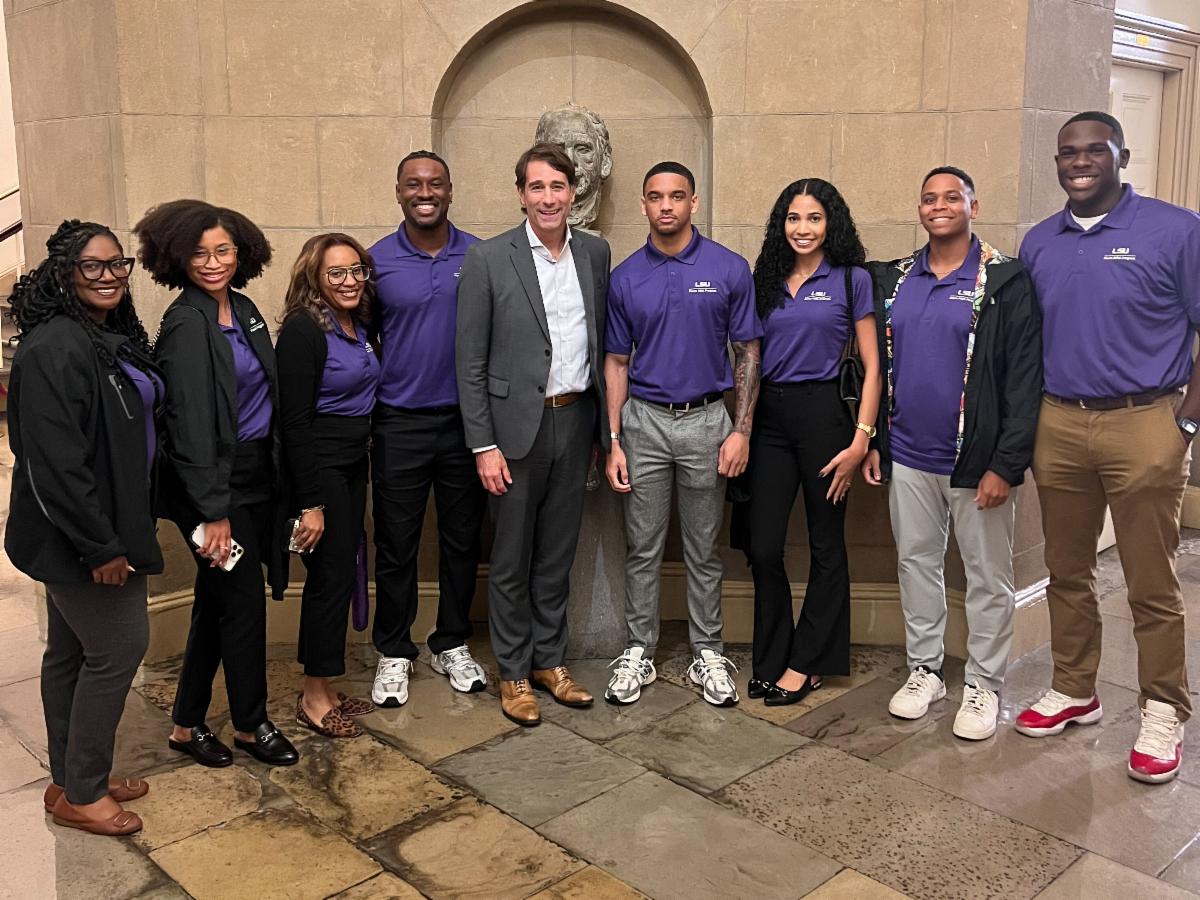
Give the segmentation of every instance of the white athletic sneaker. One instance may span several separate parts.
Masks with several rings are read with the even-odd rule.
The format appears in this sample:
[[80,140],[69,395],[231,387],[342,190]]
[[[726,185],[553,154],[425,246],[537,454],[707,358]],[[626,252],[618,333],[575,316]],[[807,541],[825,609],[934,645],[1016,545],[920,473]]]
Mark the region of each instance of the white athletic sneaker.
[[407,702],[409,693],[409,680],[413,665],[410,659],[381,656],[378,661],[376,674],[371,694],[372,700],[377,706],[393,708],[401,706]]
[[730,670],[736,671],[736,666],[725,657],[709,649],[703,649],[687,671],[692,682],[702,687],[704,699],[712,705],[723,707],[735,705],[740,699],[735,685],[730,675]]
[[1184,727],[1172,706],[1148,698],[1141,712],[1141,725],[1137,739],[1131,751],[1128,766],[1128,775],[1137,780],[1154,784],[1166,782],[1176,777],[1181,765],[1181,754],[1184,737]]
[[432,655],[431,667],[437,674],[447,675],[454,690],[465,693],[472,693],[482,691],[486,688],[486,675],[484,669],[473,659],[466,644]]
[[967,683],[964,687],[963,701],[953,723],[953,732],[957,737],[968,740],[983,740],[993,735],[996,731],[998,710],[998,698],[996,692]]
[[907,681],[892,697],[888,706],[889,714],[904,719],[918,719],[925,715],[930,704],[945,697],[946,689],[942,679],[921,665],[911,672]]
[[644,658],[644,648],[634,647],[627,649],[617,658],[610,663],[610,668],[615,668],[604,695],[607,702],[621,705],[634,703],[640,698],[641,688],[654,682],[657,676],[652,660]]

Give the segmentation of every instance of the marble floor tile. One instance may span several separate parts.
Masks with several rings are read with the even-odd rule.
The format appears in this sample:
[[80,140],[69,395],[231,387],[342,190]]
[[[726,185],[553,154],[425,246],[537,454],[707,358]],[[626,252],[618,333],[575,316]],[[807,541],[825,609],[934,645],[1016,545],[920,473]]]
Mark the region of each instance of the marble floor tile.
[[733,708],[717,708],[701,701],[688,706],[641,731],[618,738],[608,745],[610,749],[661,773],[675,781],[702,792],[713,791],[799,746],[806,740],[793,733],[744,714]]
[[928,900],[957,897],[1030,898],[1056,877],[1081,853],[1077,847],[932,788],[839,751],[811,743],[726,787],[714,796],[749,818],[807,845],[902,893]]
[[592,693],[596,701],[592,707],[580,709],[563,706],[554,702],[544,693],[539,694],[543,718],[568,729],[591,741],[607,741],[624,734],[639,730],[682,707],[697,700],[696,693],[661,679],[643,689],[640,699],[633,704],[621,705],[604,702],[604,693],[612,671],[609,667],[609,660],[568,660],[572,675]]
[[385,872],[333,896],[329,900],[422,900],[423,895],[417,890],[389,872]]
[[804,895],[806,900],[906,900],[906,895],[900,893],[851,869],[844,869],[811,893]]
[[[287,726],[293,724],[296,699],[303,677],[302,667],[289,656],[282,658],[268,658],[266,664],[268,688],[267,717],[291,736]],[[135,690],[170,716],[178,682],[179,658],[175,658],[167,663],[145,672],[135,683]],[[206,721],[215,730],[214,722],[228,717],[229,707],[223,669],[218,669],[213,684],[212,695]]]
[[174,767],[187,760],[184,755],[170,749],[168,743],[171,727],[169,716],[132,689],[127,695],[125,708],[116,736],[113,770],[118,775],[137,775],[168,767]]
[[271,768],[269,779],[281,787],[302,807],[330,827],[355,839],[372,836],[429,811],[446,805],[463,795],[460,790],[446,783],[389,746],[365,735],[355,739],[318,739],[306,743],[296,766]]
[[1174,887],[1160,880],[1092,853],[1086,853],[1037,896],[1037,900],[1093,900],[1097,898],[1154,898],[1158,900],[1194,900],[1196,895],[1189,891]]
[[[490,693],[465,694],[454,691],[444,677],[432,672],[424,663],[418,663],[410,683],[409,701],[403,707],[392,709],[382,708],[357,720],[360,725],[417,761],[427,765],[518,728],[503,716],[498,699]],[[369,697],[374,670],[358,678],[339,681],[339,689],[356,696]]]
[[301,810],[261,810],[152,851],[150,858],[197,900],[242,900],[249,897],[286,897],[290,900],[319,900],[363,881],[380,871],[379,864]]
[[13,730],[0,722],[0,793],[45,778],[48,773],[36,756],[24,747]]
[[1164,881],[1190,891],[1200,897],[1200,839],[1197,839],[1185,850],[1177,856],[1175,860],[1159,877]]
[[841,867],[835,861],[741,817],[653,773],[646,773],[544,824],[539,830],[571,851],[601,864],[609,873],[657,900],[699,897],[795,898],[825,881]]
[[125,804],[127,808],[139,814],[144,822],[143,830],[132,837],[133,841],[148,852],[257,810],[263,797],[259,781],[239,766],[215,769],[189,765],[178,769],[148,777],[150,792],[138,800]]
[[31,678],[26,680],[0,686],[0,718],[11,731],[14,737],[48,769],[46,732],[40,692],[40,678]]
[[531,895],[584,867],[585,863],[502,812],[473,798],[465,798],[375,838],[367,845],[370,852],[407,882],[430,898],[452,900],[513,900]]
[[46,897],[61,900],[129,900],[168,884],[168,878],[128,840],[98,837],[77,830],[54,825],[42,807],[42,795],[47,781],[41,781],[0,794],[0,855],[3,859],[3,874],[0,878],[0,900],[41,900]]
[[643,767],[551,723],[544,723],[541,727],[525,729],[460,753],[435,766],[435,771],[468,787],[475,793],[525,824],[533,827],[644,772]]
[[647,900],[645,895],[601,869],[594,866],[589,866],[532,896],[529,900]]
[[0,631],[0,685],[6,685],[40,676],[42,654],[46,645],[38,638],[37,624],[30,624]]

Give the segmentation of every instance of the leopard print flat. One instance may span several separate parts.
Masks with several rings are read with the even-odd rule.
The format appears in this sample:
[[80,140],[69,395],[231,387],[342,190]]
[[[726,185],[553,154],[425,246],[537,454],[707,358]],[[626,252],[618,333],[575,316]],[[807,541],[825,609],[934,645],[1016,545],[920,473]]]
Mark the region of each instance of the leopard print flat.
[[298,723],[324,736],[334,738],[354,738],[362,735],[363,731],[354,721],[342,712],[340,708],[334,707],[322,717],[319,723],[313,721],[303,707],[303,695],[299,694],[297,699],[296,712],[296,719]]

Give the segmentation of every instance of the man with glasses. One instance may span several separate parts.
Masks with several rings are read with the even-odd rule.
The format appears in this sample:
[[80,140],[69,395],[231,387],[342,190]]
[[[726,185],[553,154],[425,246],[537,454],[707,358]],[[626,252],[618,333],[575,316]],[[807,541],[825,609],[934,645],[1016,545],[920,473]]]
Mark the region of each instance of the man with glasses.
[[487,685],[484,670],[472,657],[466,643],[472,632],[469,616],[480,553],[479,531],[486,501],[462,427],[454,362],[458,278],[467,249],[479,239],[454,227],[447,219],[453,191],[447,163],[431,151],[419,150],[408,154],[398,165],[396,196],[405,218],[398,229],[370,248],[377,272],[377,298],[373,315],[381,344],[382,371],[373,428],[372,471],[376,558],[376,608],[372,639],[380,655],[371,698],[377,705],[395,707],[407,702],[409,679],[418,651],[410,632],[418,610],[418,554],[429,491],[433,487],[439,537],[439,602],[436,626],[428,640],[434,671],[446,675],[455,691],[480,692]]
[[1037,225],[1025,238],[1020,253],[1032,276],[1044,313],[1044,386],[1033,465],[1043,517],[1054,674],[1050,691],[1017,718],[1016,730],[1033,738],[1061,733],[1067,725],[1097,723],[1103,714],[1095,683],[1101,654],[1101,620],[1095,582],[1098,542],[1107,509],[1111,510],[1138,650],[1140,730],[1127,764],[1128,776],[1147,783],[1167,782],[1179,773],[1184,727],[1192,709],[1186,667],[1185,609],[1174,562],[1179,539],[1181,505],[1189,470],[1190,446],[1200,419],[1200,367],[1194,366],[1192,348],[1200,320],[1200,217],[1193,211],[1139,195],[1119,177],[1131,157],[1119,122],[1105,112],[1075,114],[1059,131],[1055,158],[1059,182],[1067,196],[1066,208]]

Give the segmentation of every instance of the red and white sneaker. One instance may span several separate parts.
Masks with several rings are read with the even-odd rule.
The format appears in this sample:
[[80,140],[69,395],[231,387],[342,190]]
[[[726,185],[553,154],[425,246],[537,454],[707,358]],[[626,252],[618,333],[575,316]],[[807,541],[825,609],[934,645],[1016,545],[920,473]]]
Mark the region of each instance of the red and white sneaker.
[[1016,731],[1029,737],[1041,737],[1060,734],[1068,724],[1089,725],[1100,721],[1103,711],[1098,696],[1094,695],[1089,699],[1072,698],[1054,690],[1049,690],[1033,705],[1018,716],[1015,725]]
[[1177,717],[1172,706],[1154,700],[1147,700],[1141,712],[1141,726],[1138,737],[1130,754],[1128,773],[1131,778],[1148,783],[1161,783],[1173,779],[1179,772],[1184,731],[1184,726]]

